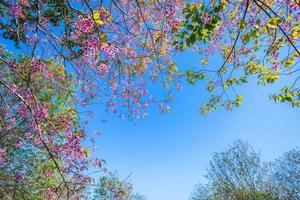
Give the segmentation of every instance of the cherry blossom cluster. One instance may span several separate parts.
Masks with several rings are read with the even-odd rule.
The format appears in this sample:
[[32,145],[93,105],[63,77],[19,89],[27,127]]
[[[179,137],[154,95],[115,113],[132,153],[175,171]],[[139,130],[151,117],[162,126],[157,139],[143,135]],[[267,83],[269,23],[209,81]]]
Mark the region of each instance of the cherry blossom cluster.
[[[47,191],[43,191],[48,199],[55,198],[55,194],[61,193],[57,188],[62,187],[61,191],[77,191],[79,183],[85,183],[92,180],[83,173],[90,165],[101,166],[101,159],[92,160],[89,150],[82,145],[82,141],[89,136],[84,132],[77,110],[77,103],[81,103],[80,108],[87,108],[92,101],[97,103],[101,102],[105,107],[105,111],[116,113],[124,119],[136,119],[146,117],[148,108],[154,104],[163,112],[169,112],[172,99],[172,90],[181,88],[179,79],[180,75],[176,66],[172,59],[174,37],[173,33],[179,29],[183,17],[180,11],[185,5],[185,1],[179,0],[158,2],[154,1],[132,1],[122,0],[109,5],[100,4],[99,1],[83,1],[77,0],[63,1],[47,1],[15,0],[11,1],[0,1],[1,7],[0,21],[3,38],[11,40],[24,52],[22,57],[10,56],[1,45],[0,52],[0,97],[0,128],[1,136],[0,149],[0,170],[4,169],[9,178],[8,184],[15,181],[24,186],[33,178],[39,179],[43,177],[47,183]],[[151,82],[161,84],[166,91],[163,96],[153,96],[149,86]],[[31,177],[34,165],[40,171],[35,177]],[[30,164],[22,166],[21,162]],[[41,155],[35,157],[29,155]]]
[[[54,166],[50,169],[43,167],[44,163],[40,166],[42,173],[46,180],[59,177],[62,180],[67,178],[70,174],[74,174],[79,182],[91,181],[84,176],[79,176],[83,178],[78,180],[78,176],[92,161],[89,157],[89,150],[82,146],[81,142],[85,135],[82,129],[77,125],[76,118],[76,112],[73,107],[72,101],[65,100],[66,98],[73,98],[67,82],[63,67],[52,62],[28,57],[24,57],[19,60],[10,59],[6,57],[5,51],[2,51],[1,58],[6,58],[5,62],[0,62],[1,69],[4,74],[1,74],[0,95],[2,99],[0,103],[0,130],[2,139],[0,143],[0,169],[5,173],[12,176],[13,180],[24,184],[32,178],[30,174],[33,173],[26,163],[21,164],[20,158],[31,156],[30,151],[43,155],[40,159],[44,159],[48,160],[47,165]],[[51,76],[48,76],[44,71],[51,71]],[[49,187],[57,188],[57,185],[49,185]],[[64,100],[61,104],[58,101]],[[5,183],[9,184],[9,180]]]
[[180,18],[176,17],[178,16],[178,11],[179,13],[178,9],[181,7],[176,5],[176,2],[170,2],[166,5],[166,9],[165,12],[168,25],[173,29],[178,29],[180,25],[181,21]]
[[94,28],[95,24],[95,23],[92,18],[88,17],[85,17],[79,16],[78,20],[75,24],[75,26],[76,30],[80,32],[80,34],[89,33]]

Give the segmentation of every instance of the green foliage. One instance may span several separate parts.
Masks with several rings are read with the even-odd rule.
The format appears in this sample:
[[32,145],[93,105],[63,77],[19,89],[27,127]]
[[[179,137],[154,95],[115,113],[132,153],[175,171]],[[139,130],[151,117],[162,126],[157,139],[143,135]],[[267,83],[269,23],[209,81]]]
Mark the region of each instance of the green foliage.
[[[217,27],[218,23],[221,19],[218,14],[222,10],[224,5],[220,4],[211,8],[207,7],[206,7],[201,3],[197,3],[199,4],[188,4],[186,8],[185,7],[182,11],[185,16],[185,21],[183,24],[182,30],[177,33],[176,36],[177,39],[176,44],[179,44],[180,49],[183,49],[184,45],[185,46],[189,47],[193,45],[198,41],[202,41],[205,42],[210,40],[210,35],[213,34],[215,28]],[[205,23],[205,22],[203,18],[203,13],[205,13],[210,19],[210,23]]]
[[[285,102],[294,107],[299,107],[298,97],[299,63],[300,52],[299,47],[300,23],[297,16],[297,12],[291,8],[292,5],[296,6],[294,2],[290,2],[285,5],[278,1],[240,1],[233,3],[229,1],[221,1],[213,0],[208,3],[204,2],[190,3],[182,10],[185,17],[182,28],[175,36],[177,40],[174,45],[181,50],[187,49],[197,51],[201,57],[201,68],[194,70],[188,69],[187,74],[187,82],[194,85],[200,79],[195,77],[195,75],[206,72],[202,75],[208,79],[207,90],[215,96],[222,96],[222,102],[209,100],[200,108],[205,108],[205,114],[217,108],[223,107],[228,110],[232,110],[235,107],[239,107],[242,102],[240,98],[236,99],[235,87],[241,84],[246,84],[249,76],[255,75],[258,79],[258,85],[262,86],[279,82],[281,75],[287,75],[295,79],[293,85],[294,90],[285,94],[284,92],[278,95],[273,95],[273,99],[277,102]],[[208,61],[210,58],[222,59],[219,66],[214,65],[209,65]],[[212,106],[212,101],[218,104]],[[210,82],[214,83],[212,86]]]
[[51,1],[48,1],[48,8],[44,10],[43,17],[47,18],[54,26],[58,26],[60,21],[68,21],[70,22],[73,18],[73,14],[74,14],[68,5],[62,1],[53,0],[49,0]]
[[300,90],[297,88],[293,89],[290,87],[284,87],[281,91],[281,93],[277,94],[271,96],[271,99],[275,101],[276,103],[280,102],[281,103],[287,102],[289,104],[293,107],[299,107],[300,105]]
[[265,85],[267,83],[274,83],[274,82],[279,80],[279,76],[278,73],[275,72],[271,70],[266,70],[265,72],[258,75],[259,79],[260,77],[259,81],[259,85]]
[[196,72],[190,69],[189,68],[186,74],[187,78],[187,80],[188,82],[193,85],[197,83],[196,82],[199,80],[201,80],[205,79],[206,75],[205,73],[201,72]]
[[[33,59],[32,57],[22,56],[14,63],[16,67],[9,67],[6,60],[10,60],[12,55],[5,51],[5,49],[0,49],[3,51],[1,55],[0,67],[3,74],[0,74],[2,78],[0,86],[0,129],[4,134],[0,141],[0,147],[6,147],[5,162],[1,162],[0,169],[0,178],[1,182],[0,195],[0,199],[26,199],[39,200],[48,199],[48,195],[54,187],[62,199],[67,194],[67,190],[64,184],[58,168],[64,167],[64,162],[60,156],[66,156],[55,153],[52,147],[59,149],[66,138],[64,134],[65,128],[70,125],[70,130],[74,129],[81,138],[78,120],[78,114],[74,106],[75,101],[74,96],[73,82],[71,77],[66,77],[64,73],[65,69],[64,66],[56,63],[52,60],[45,60]],[[33,123],[39,119],[33,117],[31,110],[34,110],[37,102],[47,108],[47,118],[37,122],[47,130],[46,134],[48,138],[46,145],[38,145],[35,143],[43,133],[36,133]],[[34,94],[34,96],[27,95],[28,103],[26,104],[18,96],[6,90],[5,83],[10,84],[22,89],[30,94]],[[44,70],[36,70],[34,75],[32,67],[40,64],[49,71],[48,76],[44,74]],[[24,104],[28,106],[25,106],[26,118],[17,112]],[[25,176],[23,181],[17,181],[15,175],[19,173]],[[68,173],[63,172],[65,180],[71,179]],[[5,126],[11,124],[10,131],[5,132]],[[11,108],[8,113],[3,111],[5,107]],[[15,145],[19,140],[22,147]],[[53,158],[50,157],[49,151],[51,151]],[[66,123],[60,123],[63,119]],[[13,118],[15,123],[10,122]],[[54,131],[56,133],[51,135]]]
[[211,96],[208,103],[203,104],[200,108],[200,111],[201,115],[205,115],[219,108],[218,107],[218,106],[222,99],[222,97],[218,96],[211,95]]
[[242,104],[243,100],[243,96],[239,95],[237,95],[235,100],[235,104],[237,108],[238,107]]
[[278,17],[272,17],[274,18],[270,18],[268,21],[268,27],[271,28],[275,29],[278,25],[278,24],[282,22],[282,20]]
[[257,63],[252,62],[254,61],[250,61],[249,60],[248,65],[246,72],[246,75],[250,74],[254,75],[252,74],[258,74],[262,72],[266,69],[266,67],[261,65]]

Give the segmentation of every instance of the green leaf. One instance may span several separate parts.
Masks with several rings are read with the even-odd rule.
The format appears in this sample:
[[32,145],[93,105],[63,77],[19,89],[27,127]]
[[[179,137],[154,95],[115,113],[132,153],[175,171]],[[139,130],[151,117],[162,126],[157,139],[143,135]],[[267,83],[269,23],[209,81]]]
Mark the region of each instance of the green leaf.
[[238,108],[243,102],[243,96],[239,95],[236,96],[235,104]]
[[287,60],[283,61],[284,66],[288,68],[294,65],[295,63],[295,57],[294,56],[290,56]]
[[243,44],[245,44],[249,43],[250,39],[250,35],[249,34],[245,34],[243,35],[242,36],[242,40]]
[[211,85],[207,87],[207,90],[210,92],[214,91],[215,87]]
[[248,82],[245,76],[243,77],[241,77],[240,80],[242,83],[247,83]]
[[194,28],[194,26],[190,24],[187,26],[188,31],[189,30],[193,30]]
[[277,26],[281,21],[282,20],[277,17],[273,17],[275,18],[270,18],[268,22],[268,27],[271,28],[275,29]]
[[208,63],[209,62],[205,59],[202,59],[201,62],[202,65],[207,65]]
[[246,27],[246,23],[243,19],[240,24],[240,30],[242,30]]
[[195,33],[192,33],[189,39],[190,39],[190,43],[193,44],[194,44],[196,40],[196,36]]

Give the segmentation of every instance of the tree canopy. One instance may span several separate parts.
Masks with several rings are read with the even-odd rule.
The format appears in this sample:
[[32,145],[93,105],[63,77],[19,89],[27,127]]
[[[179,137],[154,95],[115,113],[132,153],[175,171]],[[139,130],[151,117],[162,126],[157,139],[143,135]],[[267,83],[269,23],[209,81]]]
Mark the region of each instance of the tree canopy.
[[[233,89],[238,85],[247,83],[249,75],[257,75],[259,86],[277,82],[283,76],[289,76],[288,84],[277,94],[270,96],[276,102],[286,102],[295,107],[300,107],[299,72],[299,60],[300,16],[299,1],[285,0],[220,0],[189,2],[181,0],[112,0],[108,1],[94,0],[0,0],[0,145],[1,197],[8,198],[31,199],[80,198],[85,185],[92,182],[92,178],[84,174],[91,166],[101,167],[103,160],[91,156],[90,149],[83,145],[84,140],[90,138],[78,109],[94,104],[100,104],[105,107],[102,112],[112,112],[125,119],[137,119],[146,117],[148,106],[157,106],[161,112],[168,112],[173,98],[172,91],[181,89],[182,78],[194,85],[198,80],[204,80],[211,97],[207,103],[201,106],[200,113],[206,114],[220,107],[230,110],[241,105],[244,98]],[[233,184],[239,181],[239,189],[248,189],[260,181],[261,177],[255,166],[260,167],[254,154],[248,158],[246,169],[252,170],[246,180],[233,180]],[[202,67],[177,66],[173,58],[182,51],[196,51],[202,57],[198,64]],[[277,181],[288,180],[287,174],[280,174],[284,164],[294,158],[292,154],[283,159],[277,167],[279,171]],[[153,86],[163,91],[161,96],[152,91]],[[222,63],[211,62],[211,58],[222,58]],[[290,195],[292,186],[284,185]],[[39,184],[35,183],[42,177],[46,179]]]
[[[209,102],[201,106],[200,113],[206,114],[220,107],[230,110],[241,105],[243,100],[242,96],[236,93],[234,89],[237,85],[248,83],[249,76],[257,76],[259,85],[271,84],[279,81],[280,77],[288,76],[289,81],[278,94],[271,95],[270,98],[276,102],[284,102],[289,104],[294,107],[299,107],[299,99],[300,95],[298,86],[299,74],[299,62],[300,52],[299,48],[300,28],[300,16],[299,1],[284,1],[280,0],[270,1],[253,0],[221,1],[214,0],[188,4],[183,10],[185,17],[179,32],[175,34],[178,38],[175,44],[179,49],[183,50],[187,48],[199,52],[202,58],[199,64],[201,68],[197,66],[188,70],[186,74],[189,83],[194,84],[200,80],[206,79],[207,86],[207,90],[212,93]],[[212,61],[217,57],[222,58],[223,62],[217,63]]]

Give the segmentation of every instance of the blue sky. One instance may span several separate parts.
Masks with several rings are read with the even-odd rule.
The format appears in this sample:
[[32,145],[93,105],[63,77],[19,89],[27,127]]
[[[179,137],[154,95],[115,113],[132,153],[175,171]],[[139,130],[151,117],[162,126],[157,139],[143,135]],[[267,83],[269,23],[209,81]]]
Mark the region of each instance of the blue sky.
[[[150,110],[150,116],[136,124],[113,116],[109,118],[107,122],[91,125],[99,128],[102,134],[96,141],[96,145],[99,150],[98,155],[107,161],[107,167],[111,170],[117,170],[120,177],[124,178],[132,173],[131,180],[136,191],[144,195],[150,200],[183,200],[188,198],[194,187],[199,181],[203,181],[209,161],[213,152],[222,151],[236,139],[247,140],[259,152],[264,161],[271,161],[280,156],[284,152],[300,146],[299,108],[292,108],[287,105],[270,102],[268,96],[279,88],[274,85],[259,88],[256,84],[257,80],[253,78],[248,85],[237,88],[238,93],[244,95],[244,103],[242,107],[231,112],[222,110],[216,111],[204,117],[199,114],[198,110],[201,103],[208,99],[208,94],[203,83],[193,86],[184,83],[184,90],[175,93],[175,101],[172,105],[172,111],[167,114],[160,114],[156,109]],[[176,57],[178,66],[199,65],[199,59],[193,54],[185,53]]]

